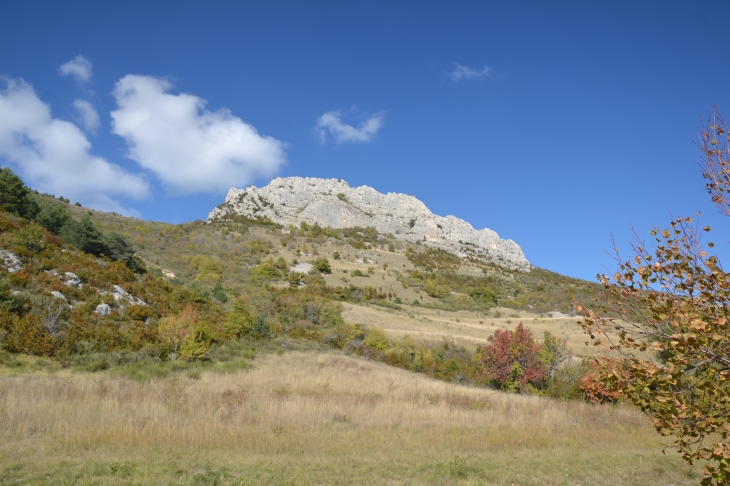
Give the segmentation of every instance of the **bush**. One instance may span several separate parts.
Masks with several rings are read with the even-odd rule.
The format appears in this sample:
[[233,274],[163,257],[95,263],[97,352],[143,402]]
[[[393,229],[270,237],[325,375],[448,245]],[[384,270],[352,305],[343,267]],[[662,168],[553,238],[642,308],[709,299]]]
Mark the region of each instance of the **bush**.
[[280,278],[282,275],[280,271],[275,267],[273,261],[265,261],[254,268],[252,273],[256,276],[261,278],[268,279],[273,279]]
[[321,258],[314,261],[313,265],[320,273],[327,274],[331,274],[332,272],[330,264],[327,258]]
[[448,286],[444,285],[438,284],[433,280],[431,279],[426,281],[425,289],[426,293],[430,296],[436,298],[443,298],[449,296],[449,290]]
[[2,347],[7,351],[41,356],[50,356],[53,352],[53,345],[51,337],[47,331],[41,325],[39,316],[28,314],[23,317],[19,317],[6,309],[0,308],[0,334]]
[[380,351],[384,351],[388,349],[389,342],[387,336],[383,330],[377,327],[373,327],[368,330],[367,335],[364,342],[369,348]]
[[544,389],[544,395],[554,398],[558,398],[568,400],[577,400],[582,399],[585,395],[581,385],[589,369],[589,365],[587,359],[579,363],[569,363],[561,367],[556,370]]

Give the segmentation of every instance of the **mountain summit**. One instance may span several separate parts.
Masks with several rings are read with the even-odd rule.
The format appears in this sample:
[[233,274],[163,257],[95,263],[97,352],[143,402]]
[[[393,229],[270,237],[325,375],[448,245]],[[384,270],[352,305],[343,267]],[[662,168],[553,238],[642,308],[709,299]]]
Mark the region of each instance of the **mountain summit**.
[[396,238],[440,248],[453,252],[462,257],[472,256],[487,259],[501,266],[526,272],[532,267],[515,241],[501,239],[496,232],[487,228],[476,230],[467,222],[454,216],[443,217],[433,214],[422,201],[410,195],[394,193],[383,194],[368,186],[353,188],[344,180],[294,177],[275,179],[261,189],[251,185],[245,189],[231,188],[224,203],[209,213],[208,221],[223,220],[230,216],[237,215],[260,219],[267,218],[274,222],[285,226],[292,225],[298,226],[303,222],[332,228],[373,227],[381,234],[391,234]]

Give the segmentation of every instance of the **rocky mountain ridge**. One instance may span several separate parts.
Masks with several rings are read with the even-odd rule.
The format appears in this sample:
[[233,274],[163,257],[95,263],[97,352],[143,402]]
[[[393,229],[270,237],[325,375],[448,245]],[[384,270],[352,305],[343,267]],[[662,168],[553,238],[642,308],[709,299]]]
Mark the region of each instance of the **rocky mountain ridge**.
[[238,215],[254,218],[267,218],[278,224],[298,226],[302,222],[333,228],[374,227],[380,234],[389,234],[398,239],[411,242],[417,242],[451,251],[462,257],[473,256],[487,259],[501,266],[522,271],[529,271],[531,267],[518,244],[511,240],[501,239],[496,232],[487,228],[476,230],[467,222],[452,215],[443,217],[433,214],[422,201],[411,195],[395,193],[383,194],[368,186],[353,188],[344,180],[294,177],[273,179],[268,185],[258,188],[252,185],[245,189],[231,188],[223,204],[212,210],[207,221],[225,220],[227,216]]

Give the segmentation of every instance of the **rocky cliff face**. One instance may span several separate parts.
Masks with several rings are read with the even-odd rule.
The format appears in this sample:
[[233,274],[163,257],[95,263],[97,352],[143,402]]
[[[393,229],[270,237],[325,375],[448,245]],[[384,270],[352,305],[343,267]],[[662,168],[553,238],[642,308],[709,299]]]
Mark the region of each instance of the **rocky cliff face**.
[[514,241],[501,239],[494,230],[486,229],[476,230],[467,222],[452,216],[443,217],[435,215],[418,199],[410,195],[393,193],[383,194],[368,186],[352,188],[344,180],[293,177],[275,179],[261,189],[253,186],[243,189],[231,188],[224,203],[209,213],[208,221],[225,220],[227,215],[242,215],[255,218],[268,218],[274,222],[285,226],[292,225],[298,226],[302,221],[330,228],[373,227],[382,234],[392,234],[395,238],[412,242],[417,242],[451,251],[462,257],[473,255],[488,259],[502,266],[525,271],[531,268],[521,249]]

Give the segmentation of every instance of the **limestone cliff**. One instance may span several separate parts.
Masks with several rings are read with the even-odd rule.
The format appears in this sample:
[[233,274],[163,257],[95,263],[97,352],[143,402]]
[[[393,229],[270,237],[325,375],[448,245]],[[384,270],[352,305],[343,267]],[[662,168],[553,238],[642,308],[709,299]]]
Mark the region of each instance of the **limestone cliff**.
[[208,221],[226,219],[227,215],[237,214],[255,218],[267,218],[276,223],[286,226],[292,225],[299,226],[300,222],[335,228],[364,227],[373,226],[380,234],[391,234],[396,238],[442,248],[463,257],[472,255],[488,259],[501,266],[526,271],[531,268],[521,249],[514,241],[501,239],[494,231],[487,229],[475,230],[469,223],[453,216],[442,217],[435,215],[418,199],[410,195],[393,193],[383,194],[368,186],[352,188],[344,180],[292,177],[275,179],[261,189],[253,186],[243,189],[231,188],[224,203],[209,213]]

